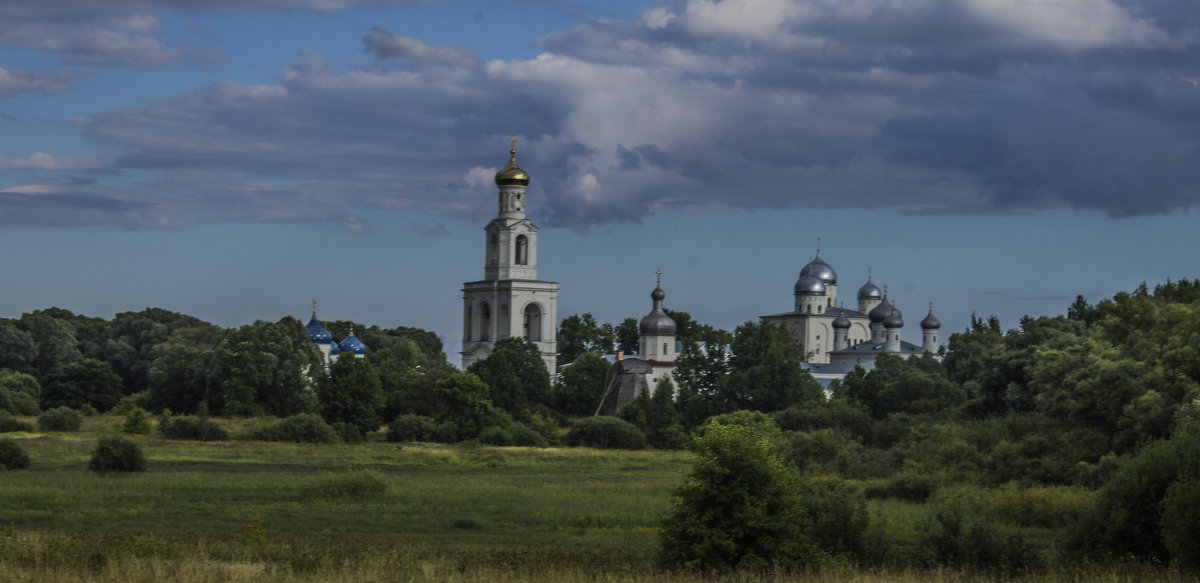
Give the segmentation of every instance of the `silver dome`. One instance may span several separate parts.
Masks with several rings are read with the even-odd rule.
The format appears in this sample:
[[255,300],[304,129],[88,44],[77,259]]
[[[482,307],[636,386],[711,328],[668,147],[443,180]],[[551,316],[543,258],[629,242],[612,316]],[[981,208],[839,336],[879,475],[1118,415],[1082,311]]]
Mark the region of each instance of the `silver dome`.
[[819,252],[817,256],[809,263],[802,268],[799,275],[811,275],[821,280],[825,283],[835,285],[837,284],[837,278],[836,273],[832,267],[821,259]]
[[640,321],[639,328],[641,336],[672,336],[676,334],[677,328],[676,322],[666,314],[662,307],[662,302],[665,297],[665,293],[660,286],[655,288],[651,294],[653,302],[653,310]]
[[893,309],[892,305],[884,298],[882,302],[868,313],[868,317],[871,323],[882,323],[891,313]]
[[797,280],[794,287],[794,293],[797,295],[825,295],[826,291],[826,284],[818,277],[808,274],[802,272],[800,276]]
[[858,291],[857,295],[857,299],[862,300],[883,299],[883,291],[869,279]]

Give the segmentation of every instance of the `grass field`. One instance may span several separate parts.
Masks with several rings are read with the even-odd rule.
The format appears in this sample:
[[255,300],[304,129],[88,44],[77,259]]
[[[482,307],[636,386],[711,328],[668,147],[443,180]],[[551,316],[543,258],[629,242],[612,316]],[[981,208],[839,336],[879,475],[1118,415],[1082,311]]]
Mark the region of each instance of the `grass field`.
[[[623,452],[560,448],[536,449],[405,444],[311,445],[240,441],[204,443],[137,437],[150,461],[145,474],[100,477],[85,470],[93,442],[120,420],[116,417],[93,417],[76,433],[12,434],[29,452],[34,463],[29,470],[0,472],[0,580],[9,581],[628,581],[686,581],[696,577],[655,572],[652,563],[658,523],[669,505],[669,492],[690,465],[690,453],[657,451]],[[976,577],[963,572],[854,569],[848,566],[811,574],[742,574],[725,578],[732,581],[966,581]],[[897,539],[916,537],[916,525],[928,512],[920,505],[887,500],[872,503],[874,517]],[[1170,573],[1129,565],[1126,573],[1110,569],[1040,574],[1038,580],[1091,581],[1172,578]],[[347,476],[385,485],[383,493],[339,491]],[[250,421],[227,422],[234,435],[244,434]]]

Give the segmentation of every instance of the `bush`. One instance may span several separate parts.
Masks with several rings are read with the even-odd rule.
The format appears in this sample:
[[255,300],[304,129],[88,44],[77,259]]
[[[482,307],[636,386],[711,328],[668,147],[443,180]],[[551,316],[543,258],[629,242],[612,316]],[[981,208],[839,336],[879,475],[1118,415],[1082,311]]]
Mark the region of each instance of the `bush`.
[[801,530],[810,535],[814,543],[825,551],[835,555],[857,556],[862,553],[864,546],[864,534],[869,524],[869,519],[863,488],[856,483],[834,478],[814,478],[800,481],[798,486],[799,502],[806,518],[801,522]]
[[1032,570],[1037,567],[1037,556],[1019,535],[1002,536],[992,525],[979,521],[966,520],[962,511],[953,507],[939,509],[934,520],[917,525],[922,534],[922,543],[940,566],[967,567],[983,571],[1002,572],[1011,575]]
[[330,425],[344,443],[352,444],[366,442],[366,438],[359,426],[350,423],[342,422],[336,422]]
[[168,417],[165,413],[159,424],[159,432],[164,438],[173,439],[180,439],[202,441],[220,441],[228,438],[227,432],[211,419],[192,416]]
[[419,415],[409,414],[404,414],[398,416],[389,423],[386,435],[387,441],[392,442],[425,441],[429,439],[435,430],[435,422],[431,418]]
[[26,469],[30,467],[30,459],[28,454],[23,447],[14,440],[10,438],[0,439],[0,470],[11,470]]
[[370,471],[360,471],[343,475],[319,478],[301,487],[301,500],[330,499],[345,499],[360,500],[378,496],[386,493],[388,486],[385,480],[379,473]]
[[531,447],[546,447],[549,445],[542,433],[522,423],[514,423],[509,430],[512,436],[513,444],[518,446]]
[[36,400],[32,395],[22,392],[11,392],[12,412],[19,415],[31,416],[40,414],[41,410]]
[[135,434],[146,435],[151,432],[151,427],[145,411],[139,407],[135,406],[128,410],[125,420],[121,427],[121,432],[129,434]]
[[24,431],[25,432],[32,431],[33,427],[30,423],[19,420],[15,418],[9,413],[5,411],[0,411],[0,433]]
[[644,449],[647,441],[641,431],[628,422],[614,417],[597,416],[579,420],[567,435],[567,443],[571,446],[582,446],[612,449]]
[[78,412],[68,407],[58,407],[47,411],[41,414],[38,419],[38,429],[44,431],[76,431],[81,427],[82,421],[82,415]]
[[1168,489],[1162,504],[1162,527],[1164,542],[1176,566],[1185,572],[1200,572],[1200,480],[1175,481]]
[[704,571],[759,570],[775,567],[786,569],[809,567],[823,562],[828,558],[801,529],[805,514],[793,484],[794,476],[777,456],[773,446],[754,428],[743,425],[718,425],[711,425],[696,441],[697,457],[694,467],[672,494],[673,507],[660,528],[659,562],[664,566]]
[[138,472],[146,471],[147,464],[146,459],[139,445],[131,440],[120,436],[107,436],[99,439],[95,448],[92,452],[88,466],[89,470],[100,474]]
[[339,436],[331,426],[325,423],[321,417],[315,414],[297,414],[270,424],[251,433],[251,439],[266,441],[278,441],[304,443],[335,443],[339,441]]
[[458,425],[452,421],[447,420],[435,426],[430,436],[431,440],[440,443],[455,443],[459,441],[459,437],[460,431]]
[[511,433],[503,428],[498,426],[490,426],[483,429],[479,435],[478,439],[481,444],[497,446],[508,446],[513,445],[513,437]]

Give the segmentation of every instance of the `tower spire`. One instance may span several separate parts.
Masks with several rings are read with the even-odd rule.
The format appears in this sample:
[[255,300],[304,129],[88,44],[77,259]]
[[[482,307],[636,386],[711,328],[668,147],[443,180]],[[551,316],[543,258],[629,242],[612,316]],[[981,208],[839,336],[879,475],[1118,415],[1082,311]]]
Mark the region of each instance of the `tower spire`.
[[316,320],[316,314],[317,302],[314,298],[312,301],[312,319]]

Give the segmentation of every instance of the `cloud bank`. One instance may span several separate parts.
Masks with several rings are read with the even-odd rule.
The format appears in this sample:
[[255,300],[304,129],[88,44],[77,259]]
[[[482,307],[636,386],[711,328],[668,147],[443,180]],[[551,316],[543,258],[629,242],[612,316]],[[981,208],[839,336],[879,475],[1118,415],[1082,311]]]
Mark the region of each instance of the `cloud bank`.
[[[494,214],[494,189],[485,179],[505,161],[508,135],[519,135],[518,160],[532,176],[530,207],[542,224],[583,228],[610,221],[633,221],[654,212],[744,209],[881,208],[910,213],[1022,213],[1054,208],[1093,210],[1117,217],[1187,210],[1200,200],[1200,16],[1192,0],[1063,0],[1049,3],[1000,0],[689,0],[626,19],[582,20],[574,29],[536,40],[543,52],[535,59],[481,62],[469,47],[443,47],[377,27],[361,39],[368,66],[333,65],[318,55],[303,55],[272,84],[220,83],[147,104],[104,112],[80,123],[85,136],[113,153],[107,170],[130,176],[152,176],[138,190],[173,193],[188,214],[229,220],[362,222],[355,218],[371,211],[416,210],[477,221]],[[297,2],[314,11],[347,3]],[[146,46],[142,59],[170,60]],[[134,36],[154,22],[126,24]],[[134,8],[168,3],[126,2]]]

